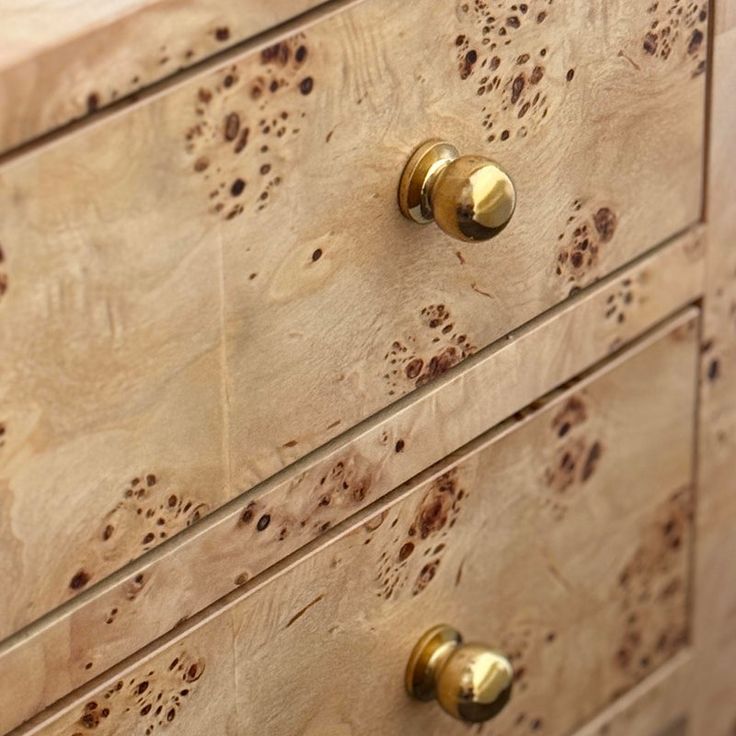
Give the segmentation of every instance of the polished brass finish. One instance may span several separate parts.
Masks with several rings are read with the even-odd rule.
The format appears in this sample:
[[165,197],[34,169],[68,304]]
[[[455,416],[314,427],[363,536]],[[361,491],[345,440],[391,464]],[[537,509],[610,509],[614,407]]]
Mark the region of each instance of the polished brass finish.
[[458,150],[450,144],[439,140],[425,142],[413,153],[402,174],[399,187],[399,205],[403,214],[414,222],[425,224],[434,220],[445,233],[457,239],[470,242],[488,240],[503,230],[513,215],[516,203],[515,188],[509,176],[494,162],[480,156],[459,156]]
[[452,626],[438,625],[426,632],[420,639],[412,651],[406,670],[406,688],[411,696],[424,701],[436,699],[444,710],[457,719],[467,722],[481,722],[491,719],[503,709],[510,699],[513,680],[512,664],[501,654],[481,644],[464,644],[461,636]]

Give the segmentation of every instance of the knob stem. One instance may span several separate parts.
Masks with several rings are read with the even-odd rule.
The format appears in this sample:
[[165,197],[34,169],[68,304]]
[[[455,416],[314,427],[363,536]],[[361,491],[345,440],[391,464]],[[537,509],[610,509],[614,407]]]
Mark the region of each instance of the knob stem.
[[448,625],[438,625],[426,632],[417,643],[412,653],[406,671],[406,686],[409,694],[420,700],[429,701],[436,697],[436,684],[440,672],[451,655],[462,643],[462,637],[458,631]]
[[420,146],[412,155],[406,165],[402,174],[399,190],[399,205],[402,212],[408,219],[420,224],[428,224],[434,220],[432,201],[433,186],[440,172],[445,169],[448,164],[459,157],[459,151],[455,146],[440,140],[430,140]]

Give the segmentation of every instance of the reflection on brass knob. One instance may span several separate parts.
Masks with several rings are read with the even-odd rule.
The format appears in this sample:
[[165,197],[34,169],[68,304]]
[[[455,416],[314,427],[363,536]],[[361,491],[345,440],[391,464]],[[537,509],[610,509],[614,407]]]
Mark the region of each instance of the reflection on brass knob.
[[489,240],[503,230],[513,215],[516,203],[515,188],[509,176],[494,162],[478,155],[459,156],[458,150],[450,144],[439,140],[433,140],[425,143],[416,150],[405,167],[399,186],[399,206],[404,215],[415,222],[424,224],[434,220],[446,234],[464,241],[480,241]]
[[438,625],[426,632],[415,646],[406,668],[406,686],[409,694],[418,699],[426,701],[436,699],[444,710],[455,718],[467,722],[482,722],[492,718],[501,711],[510,699],[513,679],[512,665],[503,655],[485,646],[478,644],[464,644],[461,635],[454,629],[446,625]]

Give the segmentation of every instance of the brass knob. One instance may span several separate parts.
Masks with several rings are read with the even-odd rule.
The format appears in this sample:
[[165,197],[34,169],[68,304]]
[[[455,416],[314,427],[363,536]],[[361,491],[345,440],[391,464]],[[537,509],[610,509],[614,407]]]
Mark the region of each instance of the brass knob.
[[414,647],[406,669],[406,688],[411,696],[424,701],[436,699],[444,710],[457,719],[467,722],[481,722],[491,719],[501,711],[510,699],[513,680],[513,668],[507,658],[490,648],[479,644],[464,644],[461,636],[452,626],[438,625],[426,632]]
[[414,222],[425,224],[434,220],[443,231],[454,238],[468,242],[489,240],[502,231],[513,216],[516,203],[515,187],[509,176],[493,161],[477,155],[460,156],[455,146],[443,141],[433,140],[425,143],[413,153],[402,174],[399,187],[399,205],[402,213]]

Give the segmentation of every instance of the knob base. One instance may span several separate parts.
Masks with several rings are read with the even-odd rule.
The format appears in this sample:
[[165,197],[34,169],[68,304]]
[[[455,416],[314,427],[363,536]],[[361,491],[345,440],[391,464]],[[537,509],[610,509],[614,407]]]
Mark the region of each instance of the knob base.
[[412,154],[403,171],[400,181],[398,193],[399,205],[402,214],[409,219],[420,224],[428,224],[434,220],[430,198],[432,184],[438,173],[448,164],[459,156],[459,152],[457,148],[446,142],[438,139],[428,141],[423,144]]
[[410,656],[406,671],[406,687],[409,694],[413,697],[424,701],[428,701],[436,697],[436,688],[437,674],[448,657],[462,642],[462,637],[459,632],[452,627],[444,624],[440,624],[431,628],[419,639]]

